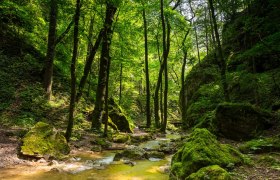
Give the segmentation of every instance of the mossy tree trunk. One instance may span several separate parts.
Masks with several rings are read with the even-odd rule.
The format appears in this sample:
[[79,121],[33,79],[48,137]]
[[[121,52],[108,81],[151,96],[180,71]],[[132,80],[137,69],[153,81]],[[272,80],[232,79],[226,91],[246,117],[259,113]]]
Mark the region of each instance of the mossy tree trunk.
[[47,99],[50,100],[52,91],[53,70],[53,65],[55,54],[56,36],[57,16],[58,7],[57,6],[57,1],[55,0],[51,0],[50,3],[50,12],[49,19],[50,17],[49,27],[48,40],[47,53],[45,62],[44,73],[44,81],[43,85],[45,90],[46,96]]
[[74,39],[73,52],[71,64],[71,94],[69,112],[69,119],[66,134],[66,140],[69,142],[71,135],[73,126],[74,116],[75,107],[76,89],[76,64],[78,52],[78,44],[79,38],[78,40],[79,32],[79,28],[80,10],[80,0],[77,0],[76,3],[76,7],[74,21]]
[[144,29],[145,47],[145,67],[146,85],[146,125],[148,129],[151,125],[151,120],[150,103],[150,86],[149,75],[148,58],[148,43],[147,26],[146,15],[145,8],[143,8],[142,12],[143,17]]
[[99,72],[98,85],[96,93],[96,101],[94,109],[90,116],[92,119],[92,124],[91,128],[93,129],[100,130],[101,128],[102,114],[104,109],[104,105],[106,93],[107,75],[109,70],[108,67],[110,59],[110,55],[109,54],[113,31],[112,30],[113,19],[117,9],[114,5],[108,2],[107,1],[106,8],[106,15],[104,25],[104,31],[103,38],[101,55],[100,62]]
[[221,81],[223,89],[225,101],[230,101],[228,89],[228,87],[226,75],[226,62],[223,56],[223,55],[220,38],[219,35],[217,24],[214,7],[213,4],[213,0],[209,0],[209,7],[211,11],[211,15],[214,29],[216,40],[217,46],[217,50],[219,61],[220,67]]

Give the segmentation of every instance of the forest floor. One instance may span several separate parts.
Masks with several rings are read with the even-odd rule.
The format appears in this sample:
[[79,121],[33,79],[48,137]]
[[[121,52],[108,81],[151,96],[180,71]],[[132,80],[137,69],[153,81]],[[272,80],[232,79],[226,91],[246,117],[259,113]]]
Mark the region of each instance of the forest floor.
[[[0,130],[0,168],[7,168],[12,167],[17,165],[26,166],[33,166],[38,168],[40,165],[45,166],[49,163],[46,161],[32,161],[19,158],[18,156],[20,141],[19,135],[22,129],[8,129],[2,127]],[[265,157],[270,157],[276,160],[280,161],[280,153],[265,153],[263,154],[249,154],[251,161],[250,165],[246,165],[237,167],[232,171],[233,179],[264,180],[262,179],[271,180],[280,180],[280,168],[274,167],[269,164],[268,162],[259,161]],[[81,141],[73,142],[72,141],[71,148],[72,149],[71,153],[76,153],[88,151],[90,150],[89,144],[88,140],[93,138],[88,136]],[[233,145],[233,146],[238,147],[240,143],[224,139],[220,139],[221,142]],[[122,143],[120,146],[124,146]],[[123,148],[121,147],[115,147],[118,148]]]

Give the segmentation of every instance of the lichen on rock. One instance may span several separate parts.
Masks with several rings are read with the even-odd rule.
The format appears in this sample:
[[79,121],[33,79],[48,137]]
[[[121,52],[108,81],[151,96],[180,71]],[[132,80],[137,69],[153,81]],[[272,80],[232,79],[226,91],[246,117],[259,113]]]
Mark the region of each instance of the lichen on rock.
[[222,167],[226,167],[230,164],[234,165],[243,163],[244,161],[242,154],[239,151],[228,145],[221,144],[217,141],[215,136],[206,129],[200,129],[196,128],[193,132],[190,137],[181,149],[173,156],[171,164],[171,169],[170,178],[173,179],[180,178],[178,179],[183,179],[196,172],[202,168],[212,165],[218,165]]
[[23,144],[21,147],[21,151],[20,151],[23,155],[37,157],[42,157],[46,155],[55,158],[60,158],[66,155],[70,152],[70,148],[63,134],[54,129],[52,126],[43,122],[38,122],[35,126],[31,128],[31,129],[23,138]]

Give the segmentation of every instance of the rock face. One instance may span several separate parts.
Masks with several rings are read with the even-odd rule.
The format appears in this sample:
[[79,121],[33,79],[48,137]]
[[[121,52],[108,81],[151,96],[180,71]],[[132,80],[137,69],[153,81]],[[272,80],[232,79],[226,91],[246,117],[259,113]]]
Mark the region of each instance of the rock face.
[[232,165],[240,164],[243,162],[243,158],[240,152],[236,150],[232,147],[228,145],[224,145],[219,143],[214,135],[210,133],[207,129],[195,129],[188,140],[180,150],[173,156],[171,164],[171,168],[170,179],[184,179],[188,177],[193,173],[197,172],[202,168],[212,165],[218,165],[222,167],[226,167]]
[[225,170],[224,169],[217,165],[211,165],[213,166],[208,166],[200,169],[200,170],[195,173],[191,174],[188,178],[185,179],[189,180],[195,180],[206,179],[225,180],[229,180],[231,179],[229,173]]
[[70,152],[70,148],[65,138],[62,134],[62,133],[56,131],[53,127],[48,124],[42,122],[38,122],[24,137],[23,140],[23,144],[21,147],[21,153],[24,155],[36,157],[42,157],[46,155],[52,157],[56,158],[60,158],[64,155],[68,154]]
[[109,116],[111,120],[110,122],[109,120],[109,124],[113,129],[118,130],[122,132],[125,132],[132,133],[132,129],[130,125],[129,121],[127,117],[124,113],[120,106],[111,98],[110,97],[108,104],[109,104],[108,109],[109,107]]
[[255,108],[253,106],[244,104],[237,104],[227,103],[225,104],[221,104],[217,107],[215,121],[216,119],[217,128],[218,132],[222,133],[226,137],[230,139],[238,140],[245,139],[249,139],[254,137],[259,134],[263,130],[270,128],[273,120],[273,116],[268,113]]

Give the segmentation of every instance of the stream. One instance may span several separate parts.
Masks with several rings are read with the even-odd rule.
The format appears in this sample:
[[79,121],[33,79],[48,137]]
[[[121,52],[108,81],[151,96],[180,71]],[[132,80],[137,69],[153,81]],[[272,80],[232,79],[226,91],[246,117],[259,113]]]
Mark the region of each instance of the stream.
[[[31,162],[27,165],[18,165],[13,167],[0,169],[0,179],[16,180],[20,179],[21,180],[43,180],[47,179],[52,180],[81,180],[85,179],[104,180],[138,180],[155,179],[164,180],[169,178],[168,173],[164,173],[165,170],[169,168],[172,155],[165,156],[164,159],[151,158],[148,160],[140,160],[134,161],[134,165],[125,164],[125,161],[113,161],[115,154],[119,151],[104,151],[100,153],[88,151],[84,152],[79,152],[73,153],[72,157],[63,162],[53,161],[51,163],[43,161]],[[179,135],[170,135],[172,134],[166,136],[166,138],[160,138],[142,143],[138,146],[147,150],[157,149],[160,145],[160,143],[164,143],[179,137]]]

